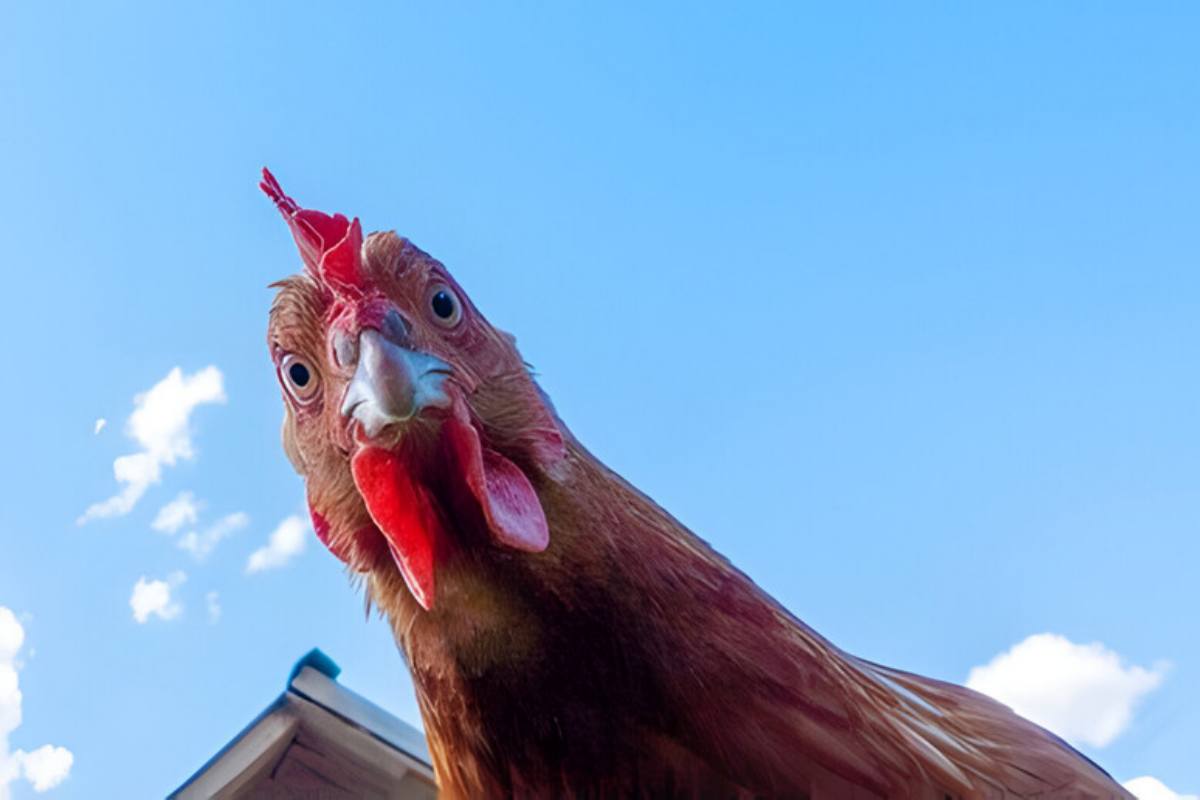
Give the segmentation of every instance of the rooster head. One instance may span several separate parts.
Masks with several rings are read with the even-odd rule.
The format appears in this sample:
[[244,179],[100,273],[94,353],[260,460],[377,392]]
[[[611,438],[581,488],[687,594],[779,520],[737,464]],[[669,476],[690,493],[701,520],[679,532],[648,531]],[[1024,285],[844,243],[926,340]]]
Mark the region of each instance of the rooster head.
[[283,448],[305,482],[315,532],[330,550],[357,572],[369,572],[395,564],[416,601],[427,611],[436,604],[439,566],[466,549],[541,552],[549,546],[550,533],[535,485],[551,472],[566,452],[555,414],[531,377],[510,336],[492,328],[441,264],[392,231],[364,236],[358,220],[300,208],[265,168],[261,188],[275,203],[289,225],[304,264],[304,272],[280,282],[270,315],[268,343],[284,400]]

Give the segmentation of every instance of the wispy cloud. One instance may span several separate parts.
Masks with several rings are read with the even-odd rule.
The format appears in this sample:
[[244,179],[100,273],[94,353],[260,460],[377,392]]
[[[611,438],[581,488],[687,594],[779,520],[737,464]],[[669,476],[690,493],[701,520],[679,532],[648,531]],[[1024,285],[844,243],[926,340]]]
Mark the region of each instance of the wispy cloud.
[[220,542],[248,524],[249,518],[245,513],[235,512],[224,517],[203,531],[190,531],[179,539],[178,546],[189,553],[196,561],[204,561],[212,552]]
[[196,524],[202,504],[198,502],[190,491],[183,491],[159,510],[151,525],[154,530],[172,535],[186,525],[192,525]]
[[251,574],[283,567],[305,549],[308,522],[297,514],[284,519],[270,536],[267,545],[253,552],[249,558],[246,567],[246,573]]
[[1193,794],[1180,794],[1174,791],[1155,778],[1148,776],[1142,776],[1126,782],[1122,785],[1139,800],[1200,800],[1200,796]]
[[135,621],[144,625],[153,615],[166,622],[179,617],[182,612],[182,604],[172,597],[174,591],[186,581],[186,576],[183,572],[175,571],[166,580],[148,579],[144,576],[140,577],[134,586],[129,602]]
[[18,671],[22,666],[18,658],[25,636],[24,628],[10,609],[0,606],[0,800],[10,800],[11,784],[22,778],[28,782],[36,792],[44,792],[67,780],[75,758],[70,750],[59,746],[45,745],[29,752],[18,750],[9,752],[9,738],[22,722],[22,707],[23,697],[19,687]]
[[214,365],[187,376],[177,366],[149,390],[134,397],[135,408],[126,424],[126,433],[142,448],[137,452],[119,457],[113,463],[114,477],[123,487],[119,493],[89,507],[77,521],[81,525],[93,519],[125,515],[131,511],[150,486],[161,481],[163,467],[195,457],[190,428],[190,415],[199,405],[226,402],[222,374]]
[[1161,685],[1167,670],[1166,663],[1149,668],[1133,665],[1126,666],[1120,656],[1100,643],[1076,644],[1060,635],[1045,633],[1029,637],[984,665],[972,668],[966,685],[1005,703],[1018,713],[1070,741],[1100,747],[1108,745],[1128,727],[1139,698]]
[[104,418],[99,418],[95,421],[93,433],[97,435],[105,428],[107,424],[107,420]]
[[214,591],[210,591],[205,595],[206,606],[208,617],[210,624],[215,624],[220,619],[222,612],[218,592]]

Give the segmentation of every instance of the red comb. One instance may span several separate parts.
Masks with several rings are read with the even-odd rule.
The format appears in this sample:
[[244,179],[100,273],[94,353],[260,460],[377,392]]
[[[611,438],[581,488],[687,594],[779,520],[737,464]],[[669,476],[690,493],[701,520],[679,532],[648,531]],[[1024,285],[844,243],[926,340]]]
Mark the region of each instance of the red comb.
[[328,215],[318,211],[300,208],[293,199],[284,193],[279,183],[267,168],[263,168],[260,187],[275,204],[287,222],[309,272],[336,292],[357,294],[361,291],[363,283],[361,264],[362,231],[358,218],[351,221],[341,214]]

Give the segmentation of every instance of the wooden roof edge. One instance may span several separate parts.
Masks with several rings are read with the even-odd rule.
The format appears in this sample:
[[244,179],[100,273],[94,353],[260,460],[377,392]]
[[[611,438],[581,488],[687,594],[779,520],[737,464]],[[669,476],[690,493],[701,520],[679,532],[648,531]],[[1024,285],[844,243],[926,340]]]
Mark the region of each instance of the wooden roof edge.
[[433,776],[432,764],[425,738],[421,732],[336,681],[341,670],[334,661],[318,649],[314,649],[299,660],[290,672],[286,690],[177,789],[168,796],[168,800],[188,800],[225,795],[251,780],[265,763],[278,758],[296,735],[301,720],[293,706],[296,698],[313,704],[348,725],[359,729],[404,756],[406,761],[417,762],[417,768],[432,782]]

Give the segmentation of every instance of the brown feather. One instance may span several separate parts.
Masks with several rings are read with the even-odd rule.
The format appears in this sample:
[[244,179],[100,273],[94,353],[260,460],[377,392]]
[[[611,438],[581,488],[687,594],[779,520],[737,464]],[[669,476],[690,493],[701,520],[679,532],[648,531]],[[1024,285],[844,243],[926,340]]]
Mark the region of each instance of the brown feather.
[[971,690],[881,667],[845,654],[797,620],[683,526],[572,442],[565,476],[538,485],[552,528],[551,549],[536,557],[489,553],[457,563],[449,578],[460,601],[428,614],[420,610],[391,571],[373,574],[369,591],[389,618],[410,661],[445,797],[588,796],[673,790],[680,796],[967,798],[1052,797],[1129,797],[1104,772],[1054,736]]

